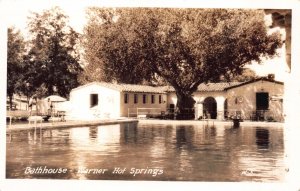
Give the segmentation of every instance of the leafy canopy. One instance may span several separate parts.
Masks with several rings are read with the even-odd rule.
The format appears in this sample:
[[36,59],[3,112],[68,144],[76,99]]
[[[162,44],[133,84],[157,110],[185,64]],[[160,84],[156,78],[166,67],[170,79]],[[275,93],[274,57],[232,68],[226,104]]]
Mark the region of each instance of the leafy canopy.
[[29,20],[28,28],[31,34],[30,49],[28,53],[25,57],[25,62],[24,69],[26,76],[24,80],[27,84],[27,89],[36,94],[40,94],[40,96],[44,96],[54,94],[58,94],[62,96],[67,96],[72,88],[78,86],[77,78],[82,69],[79,63],[79,55],[77,51],[78,35],[72,28],[67,25],[68,19],[58,6],[40,13],[33,13]]
[[26,43],[24,39],[19,30],[17,30],[14,28],[8,28],[7,51],[7,95],[10,99],[10,107],[12,107],[12,98],[13,94],[21,92],[20,91],[20,87],[22,83],[22,77],[23,73],[22,68],[23,60],[23,56],[25,53],[25,49]]
[[93,7],[89,9],[89,22],[85,29],[85,39],[84,44],[86,52],[85,57],[89,64],[87,70],[91,68],[98,73],[98,79],[108,81],[114,80],[125,83],[140,83],[145,79],[152,79],[155,74],[162,77],[171,85],[193,91],[201,82],[217,81],[222,77],[229,77],[233,74],[240,74],[244,65],[254,60],[259,62],[262,57],[275,56],[277,48],[281,47],[281,41],[278,33],[268,35],[264,20],[264,11],[255,10],[211,9],[148,9],[144,8],[112,9],[102,9]]
[[174,87],[178,98],[177,107],[193,107],[194,101],[191,96],[201,82],[216,82],[222,79],[229,79],[233,76],[242,73],[244,66],[252,61],[260,62],[262,57],[271,57],[276,55],[276,49],[282,45],[279,33],[268,34],[264,19],[264,12],[260,10],[232,9],[184,9],[136,8],[106,9],[93,7],[88,10],[89,21],[85,29],[84,36],[85,58],[88,63],[85,72],[85,81],[91,81],[95,80],[114,81],[125,83],[141,83],[145,80],[150,81],[158,76]]

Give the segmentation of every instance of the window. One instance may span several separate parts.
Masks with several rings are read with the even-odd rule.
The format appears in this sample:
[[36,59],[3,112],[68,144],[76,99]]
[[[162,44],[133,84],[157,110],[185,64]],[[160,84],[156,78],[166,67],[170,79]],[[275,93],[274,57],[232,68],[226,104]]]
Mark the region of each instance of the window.
[[143,104],[147,103],[146,102],[147,97],[146,94],[143,94]]
[[127,104],[129,100],[129,97],[127,93],[125,93],[124,96],[124,103]]
[[163,96],[159,95],[159,104],[163,103],[162,102],[162,97]]
[[151,103],[154,104],[155,102],[155,95],[151,95]]
[[258,92],[260,93],[256,93],[256,109],[259,110],[268,110],[269,108],[269,94],[265,92]]
[[138,94],[134,94],[134,104],[137,104],[138,102]]
[[90,107],[93,107],[98,105],[98,94],[90,94]]

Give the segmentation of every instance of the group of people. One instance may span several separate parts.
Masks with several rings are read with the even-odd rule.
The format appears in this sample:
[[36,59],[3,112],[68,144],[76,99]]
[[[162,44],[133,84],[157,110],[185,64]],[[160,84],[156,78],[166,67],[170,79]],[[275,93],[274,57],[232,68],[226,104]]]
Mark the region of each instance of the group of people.
[[42,100],[38,98],[38,97],[34,95],[35,96],[30,97],[28,106],[30,113],[31,116],[33,110],[33,106],[35,103],[36,107],[36,111],[37,113],[51,115],[51,114],[53,111],[53,106],[52,102],[49,97],[47,100],[47,101],[43,99]]

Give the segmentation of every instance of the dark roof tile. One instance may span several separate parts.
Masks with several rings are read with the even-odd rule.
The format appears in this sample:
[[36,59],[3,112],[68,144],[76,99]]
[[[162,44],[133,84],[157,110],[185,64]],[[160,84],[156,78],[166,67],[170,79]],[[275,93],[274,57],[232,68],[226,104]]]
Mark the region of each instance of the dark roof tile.
[[[94,84],[102,86],[108,88],[116,90],[122,92],[127,92],[146,93],[160,93],[175,92],[175,89],[171,86],[156,86],[158,87],[145,85],[123,84],[120,84],[101,82],[94,82],[78,87],[72,90],[82,89],[81,88]],[[245,82],[231,82],[211,83],[203,83],[198,86],[197,91],[206,92],[216,92],[225,91],[229,89],[238,87],[251,83],[261,80],[267,81],[271,81],[271,80],[264,78],[257,78],[257,79]],[[282,82],[274,81],[272,81],[272,82],[284,85],[283,84]]]
[[120,84],[101,82],[93,82],[76,88],[72,90],[74,90],[81,89],[82,88],[93,84],[112,89],[122,92],[128,92],[145,93],[166,93],[164,88],[160,86],[158,87],[143,85],[125,84]]
[[[241,82],[223,82],[221,83],[203,83],[198,86],[197,91],[208,92],[224,91],[226,89],[232,86],[236,86],[241,84]],[[173,92],[176,90],[173,87],[169,86],[165,86],[165,91],[169,92]]]

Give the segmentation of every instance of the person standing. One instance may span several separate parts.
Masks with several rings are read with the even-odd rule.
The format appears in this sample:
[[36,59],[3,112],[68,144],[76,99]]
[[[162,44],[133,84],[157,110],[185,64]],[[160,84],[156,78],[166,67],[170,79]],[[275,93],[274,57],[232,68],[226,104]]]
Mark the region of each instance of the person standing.
[[28,105],[29,113],[31,117],[32,113],[34,99],[36,99],[34,94],[32,97],[30,97]]
[[48,99],[49,113],[50,116],[52,116],[53,108],[52,102],[49,97]]

